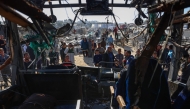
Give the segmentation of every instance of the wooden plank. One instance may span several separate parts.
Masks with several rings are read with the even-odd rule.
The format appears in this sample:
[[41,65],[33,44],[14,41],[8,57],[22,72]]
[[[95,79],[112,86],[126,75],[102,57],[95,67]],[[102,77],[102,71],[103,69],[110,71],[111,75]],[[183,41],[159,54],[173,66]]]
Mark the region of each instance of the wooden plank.
[[149,9],[148,13],[163,12],[167,12],[171,11],[171,8],[173,12],[174,11],[180,10],[186,8],[190,6],[190,0],[181,0],[179,1],[178,1],[170,3],[167,4],[163,3],[156,7],[151,9]]
[[186,18],[178,19],[174,20],[173,23],[173,24],[184,23],[188,23],[188,22],[190,19],[189,17],[184,17]]
[[136,70],[142,71],[141,72],[141,74],[139,75],[140,74],[136,74],[140,76],[138,76],[136,78],[136,82],[140,80],[142,82],[144,80],[144,76],[148,66],[149,60],[153,53],[160,40],[160,39],[168,25],[169,24],[170,24],[171,13],[164,13],[164,14],[159,24],[158,25],[158,26],[152,35],[144,50],[142,52],[141,56],[137,59],[136,66]]
[[12,9],[11,8],[4,5],[5,4],[0,3],[0,15],[1,15],[12,22],[13,22],[21,26],[26,27],[30,25],[31,23],[27,20]]
[[121,109],[126,109],[126,105],[124,99],[123,100],[122,96],[118,95],[117,98],[117,100]]
[[38,6],[33,5],[26,0],[0,0],[0,2],[8,6],[12,7],[12,8],[17,10],[29,16],[39,20],[43,20],[47,22],[51,22],[51,18],[50,18],[46,15],[44,14],[42,10],[37,7]]
[[110,91],[112,96],[114,94],[114,90],[113,86],[110,86]]
[[[171,21],[170,21],[173,17],[172,13],[171,12],[169,13],[165,12],[164,15],[163,15],[161,20],[151,37],[146,45],[144,50],[142,51],[141,56],[137,59],[135,67],[136,69],[135,76],[136,74],[135,79],[135,84],[139,84],[138,87],[142,87],[143,82],[145,78],[144,79],[149,63],[149,61],[153,53],[161,38],[161,37],[163,34],[166,28],[167,28]],[[139,99],[141,95],[141,88],[138,88],[136,91],[136,95],[138,96],[134,97],[134,99],[135,103],[138,103]],[[150,82],[152,81],[151,79]],[[135,105],[137,104],[133,104]]]

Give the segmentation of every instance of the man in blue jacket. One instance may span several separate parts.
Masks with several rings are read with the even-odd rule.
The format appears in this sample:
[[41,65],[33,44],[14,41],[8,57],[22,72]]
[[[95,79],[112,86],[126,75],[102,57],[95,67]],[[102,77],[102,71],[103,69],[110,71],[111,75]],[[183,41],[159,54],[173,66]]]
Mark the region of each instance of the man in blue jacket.
[[81,47],[83,51],[83,56],[86,57],[88,56],[88,52],[89,46],[86,38],[85,37],[81,43]]
[[113,39],[111,34],[110,36],[107,40],[108,45],[113,44]]
[[134,57],[135,56],[131,55],[131,51],[129,50],[127,51],[126,52],[126,58],[127,56],[126,63],[126,67],[127,69],[129,65],[132,61],[133,59],[134,61]]

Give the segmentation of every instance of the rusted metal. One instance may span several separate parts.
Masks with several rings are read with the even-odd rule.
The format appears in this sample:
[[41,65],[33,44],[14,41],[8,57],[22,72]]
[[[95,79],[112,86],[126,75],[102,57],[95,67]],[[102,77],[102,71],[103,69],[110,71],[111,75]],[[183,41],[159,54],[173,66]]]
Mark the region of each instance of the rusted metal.
[[[170,20],[170,16],[172,16],[171,13],[164,13],[164,14],[154,33],[152,34],[151,38],[147,44],[145,48],[142,52],[141,56],[137,59],[136,68],[136,69],[141,71],[146,70],[146,69],[148,65],[147,63],[147,65],[143,64],[147,61],[149,61],[149,59],[152,55],[156,47],[160,40],[161,36],[162,36],[170,21],[168,20]],[[168,23],[166,23],[167,21]]]
[[51,18],[50,18],[42,12],[42,10],[38,8],[38,7],[31,4],[29,2],[25,0],[0,0],[0,2],[17,10],[29,16],[39,20],[43,20],[47,22],[51,22]]
[[160,22],[151,37],[149,41],[145,47],[145,48],[142,52],[141,56],[137,59],[135,67],[136,69],[135,76],[136,74],[135,80],[135,84],[139,84],[138,89],[136,91],[136,96],[133,98],[135,99],[134,106],[137,105],[138,102],[141,95],[141,87],[144,80],[145,74],[148,67],[150,57],[151,57],[154,51],[160,40],[160,39],[168,25],[172,21],[170,21],[173,17],[172,13],[171,12],[169,13],[165,12]]
[[173,12],[174,11],[180,10],[186,8],[190,6],[190,0],[181,0],[179,1],[174,1],[167,3],[163,3],[156,7],[151,9],[149,9],[148,13],[163,12],[167,12],[171,11],[171,8]]
[[[187,16],[190,16],[190,13],[188,13],[186,14],[179,15],[174,18],[173,24],[184,23],[188,23],[190,21],[190,17]],[[160,20],[160,18],[156,19],[156,20],[157,24]]]
[[187,14],[183,14],[175,17],[175,19],[177,19],[190,16],[190,13],[185,13]]
[[174,20],[173,23],[174,24],[182,23],[186,23],[190,21],[190,17],[184,17],[186,18],[178,19]]
[[0,3],[0,15],[1,15],[7,19],[21,26],[26,27],[30,25],[31,23],[26,19],[19,14],[9,7],[5,6],[4,4]]

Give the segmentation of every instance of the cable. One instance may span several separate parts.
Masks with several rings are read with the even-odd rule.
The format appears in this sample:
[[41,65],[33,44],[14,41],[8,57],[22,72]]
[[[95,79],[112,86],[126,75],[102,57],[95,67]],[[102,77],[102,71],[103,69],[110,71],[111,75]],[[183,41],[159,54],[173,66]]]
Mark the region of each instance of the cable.
[[69,33],[73,27],[77,17],[79,12],[81,11],[79,10],[78,10],[76,15],[75,16],[74,20],[70,28],[64,35],[64,36],[68,34],[69,34]]
[[[74,11],[72,7],[67,0],[63,0],[67,2],[67,4],[69,4],[73,13],[76,15],[76,13],[75,13],[77,10]],[[85,24],[87,24],[83,22],[85,21],[81,20],[77,15],[77,17],[80,21],[84,23]],[[79,10],[80,10],[80,9],[79,8]]]

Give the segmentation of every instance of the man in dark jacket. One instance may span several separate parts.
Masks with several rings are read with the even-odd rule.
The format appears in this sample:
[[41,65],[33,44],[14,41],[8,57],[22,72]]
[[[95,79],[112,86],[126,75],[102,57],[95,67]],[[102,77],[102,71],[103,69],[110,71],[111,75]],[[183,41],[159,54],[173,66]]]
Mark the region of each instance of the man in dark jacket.
[[133,59],[134,61],[134,57],[135,56],[131,55],[131,51],[129,50],[127,51],[126,52],[127,59],[126,62],[126,66],[127,68],[132,61]]
[[102,38],[101,47],[104,47],[102,48],[106,49],[106,42],[104,38]]
[[93,58],[93,61],[95,66],[99,66],[99,62],[103,61],[102,60],[102,56],[99,52],[99,50],[97,50],[96,49],[95,54]]
[[33,69],[33,63],[31,66],[32,61],[28,52],[27,52],[25,53],[24,54],[24,61],[23,59],[24,63],[25,69]]
[[88,56],[88,52],[89,46],[86,38],[85,37],[81,43],[81,47],[83,51],[83,56],[86,57]]
[[103,55],[103,61],[105,62],[109,62],[110,63],[105,63],[104,62],[103,67],[109,68],[112,68],[114,65],[114,59],[115,59],[114,55],[112,51],[112,48],[110,47],[108,47],[108,49],[106,53],[104,54]]
[[31,43],[26,43],[27,48],[26,51],[27,52],[29,53],[31,61],[32,59],[32,62],[35,58],[34,50],[29,46],[30,44]]
[[65,53],[64,52],[66,48],[66,43],[62,43],[61,49],[60,52],[62,63],[64,61],[65,57]]
[[122,65],[122,60],[124,59],[124,55],[121,53],[121,49],[119,47],[118,52],[119,53],[115,56],[118,61],[119,61],[119,65],[123,66]]

